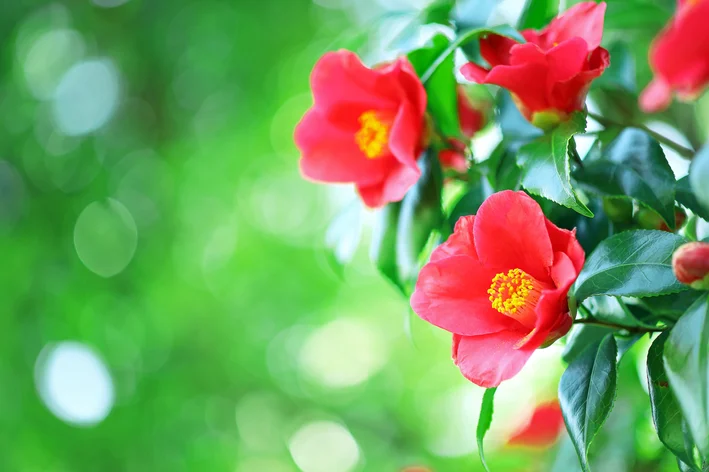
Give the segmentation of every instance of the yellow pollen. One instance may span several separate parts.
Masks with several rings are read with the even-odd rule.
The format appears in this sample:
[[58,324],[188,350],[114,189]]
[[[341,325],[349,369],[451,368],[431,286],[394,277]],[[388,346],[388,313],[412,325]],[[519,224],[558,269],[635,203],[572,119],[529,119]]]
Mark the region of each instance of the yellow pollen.
[[534,323],[535,318],[534,309],[541,294],[541,287],[538,281],[519,269],[512,269],[506,273],[502,272],[495,275],[487,292],[493,308],[505,315],[516,319],[523,324]]
[[355,135],[355,141],[360,149],[368,159],[375,159],[380,157],[384,154],[389,138],[390,125],[380,120],[376,111],[366,111],[359,116],[360,128]]

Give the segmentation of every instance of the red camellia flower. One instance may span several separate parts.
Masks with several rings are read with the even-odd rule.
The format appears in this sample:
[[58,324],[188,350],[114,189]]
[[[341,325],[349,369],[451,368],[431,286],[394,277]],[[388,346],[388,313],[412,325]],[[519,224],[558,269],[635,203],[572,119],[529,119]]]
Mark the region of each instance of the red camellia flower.
[[709,83],[709,29],[706,24],[709,17],[709,0],[679,0],[677,13],[654,41],[649,54],[650,64],[655,74],[655,78],[640,96],[640,107],[647,112],[655,112],[665,108],[671,103],[673,90],[680,98],[689,99],[696,98]]
[[460,71],[467,79],[480,83],[493,84],[508,89],[522,114],[535,125],[547,129],[565,120],[574,112],[582,110],[587,93],[592,81],[601,75],[610,64],[608,51],[600,47],[606,3],[583,2],[576,5],[554,20],[542,31],[526,30],[521,33],[528,43],[521,44],[509,38],[492,34],[480,40],[480,52],[491,68],[487,69],[473,63],[466,64]]
[[536,407],[530,420],[510,436],[506,444],[512,446],[519,446],[537,448],[545,448],[549,447],[555,443],[564,428],[564,422],[559,402],[556,400],[551,402],[541,404]]
[[420,171],[416,162],[424,142],[424,117],[427,98],[424,88],[408,60],[401,58],[392,63],[372,69],[365,67],[354,53],[343,50],[325,54],[314,67],[311,77],[314,105],[304,116],[295,130],[295,141],[302,154],[300,167],[303,174],[312,180],[335,183],[353,183],[365,204],[370,207],[380,207],[389,202],[401,200],[407,191],[419,179]]
[[[468,97],[463,87],[459,85],[457,95],[457,101],[460,129],[463,136],[469,140],[481,129],[486,125],[487,115],[487,111],[484,104],[474,104]],[[459,140],[450,138],[449,143],[452,148],[444,150],[439,153],[439,159],[443,168],[450,168],[460,172],[465,172],[467,169],[467,161],[465,155],[466,144]]]
[[585,255],[575,236],[575,232],[558,228],[545,217],[539,205],[523,192],[504,191],[491,195],[481,206],[477,215],[459,218],[452,236],[432,253],[430,260],[421,270],[411,301],[412,308],[424,320],[453,333],[453,359],[465,377],[482,387],[493,387],[518,373],[535,349],[549,345],[568,331],[572,324],[567,301],[567,292],[583,266]]

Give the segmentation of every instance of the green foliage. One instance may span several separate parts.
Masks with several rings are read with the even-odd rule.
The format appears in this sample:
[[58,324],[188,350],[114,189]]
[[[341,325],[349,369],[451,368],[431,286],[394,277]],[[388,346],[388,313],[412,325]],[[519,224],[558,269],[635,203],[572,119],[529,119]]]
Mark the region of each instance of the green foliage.
[[620,233],[601,242],[587,260],[572,289],[573,296],[580,302],[593,295],[605,295],[647,297],[683,291],[686,287],[679,283],[673,273],[671,263],[672,254],[685,240],[680,236],[662,231],[642,230],[634,230]]
[[[709,146],[705,145],[694,157],[690,169],[689,180],[696,199],[702,207],[697,209],[696,213],[703,218],[709,220],[708,216],[709,210]],[[692,209],[689,203],[687,206]]]
[[497,387],[486,389],[483,398],[476,433],[477,442],[480,459],[486,471],[490,472],[490,470],[485,459],[484,448],[484,438],[491,425],[494,409],[494,397]]
[[705,461],[709,460],[709,358],[707,350],[709,346],[709,300],[705,294],[691,306],[672,329],[664,345],[663,355],[665,371],[673,393],[687,422],[694,442]]
[[573,360],[562,376],[559,385],[559,398],[565,423],[577,452],[584,472],[590,471],[587,455],[591,443],[612,409],[615,400],[617,375],[616,361],[617,349],[616,341],[612,335],[607,335],[603,340],[588,347],[580,356]]
[[559,0],[527,0],[524,11],[523,12],[518,23],[519,30],[528,29],[542,29],[552,19],[557,15],[559,8]]
[[579,198],[571,183],[571,167],[569,153],[575,151],[575,147],[569,144],[574,134],[585,131],[585,116],[577,113],[572,119],[559,125],[556,129],[520,148],[518,155],[518,164],[522,170],[522,186],[531,193],[548,199],[572,209],[585,216],[593,217],[593,213],[588,208]]

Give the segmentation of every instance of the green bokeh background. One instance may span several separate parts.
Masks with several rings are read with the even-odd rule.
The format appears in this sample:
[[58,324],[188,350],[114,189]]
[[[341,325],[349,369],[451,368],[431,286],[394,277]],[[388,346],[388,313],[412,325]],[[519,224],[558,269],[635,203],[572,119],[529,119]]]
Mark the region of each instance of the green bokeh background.
[[[475,449],[474,432],[482,390],[464,380],[450,361],[448,335],[410,316],[406,302],[371,268],[367,258],[368,225],[355,260],[341,279],[329,264],[322,244],[329,219],[354,198],[350,189],[317,186],[300,179],[291,130],[310,103],[308,73],[319,56],[328,49],[360,46],[363,31],[391,38],[394,23],[372,23],[389,8],[411,14],[412,2],[277,0],[126,1],[107,0],[54,2],[21,0],[0,5],[0,243],[2,248],[0,283],[0,471],[158,471],[319,472],[394,471],[419,464],[437,472],[482,470]],[[521,376],[500,389],[488,456],[494,471],[574,471],[576,458],[562,439],[560,450],[530,451],[504,447],[505,438],[528,418],[535,403],[553,398],[562,365],[557,346],[538,354]],[[676,470],[654,435],[634,356],[648,345],[640,342],[623,361],[618,403],[595,447],[599,471]],[[66,380],[53,390],[47,386],[48,359],[69,345],[105,366],[111,382],[85,374],[82,364],[70,362],[52,374]],[[84,422],[68,419],[52,402],[64,401],[81,411],[97,382],[109,388],[107,416]],[[88,61],[109,75],[85,78],[62,99],[56,97],[69,70]],[[83,118],[86,128],[77,135],[75,127]]]

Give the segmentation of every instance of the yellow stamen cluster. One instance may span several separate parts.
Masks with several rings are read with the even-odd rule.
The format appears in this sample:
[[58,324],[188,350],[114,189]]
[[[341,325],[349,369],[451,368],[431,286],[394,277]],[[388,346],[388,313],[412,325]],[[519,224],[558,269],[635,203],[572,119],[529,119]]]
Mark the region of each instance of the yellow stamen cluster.
[[355,141],[360,149],[368,159],[374,159],[380,157],[384,154],[385,148],[388,142],[390,125],[381,121],[375,111],[366,111],[359,116],[360,129],[355,135]]
[[[493,279],[490,287],[487,292],[490,296],[489,298],[493,308],[506,315],[514,317],[517,313],[527,307],[531,303],[535,304],[538,297],[538,290],[535,286],[535,280],[523,271],[519,269],[513,269],[505,273],[498,273]],[[529,296],[534,293],[536,296]]]

